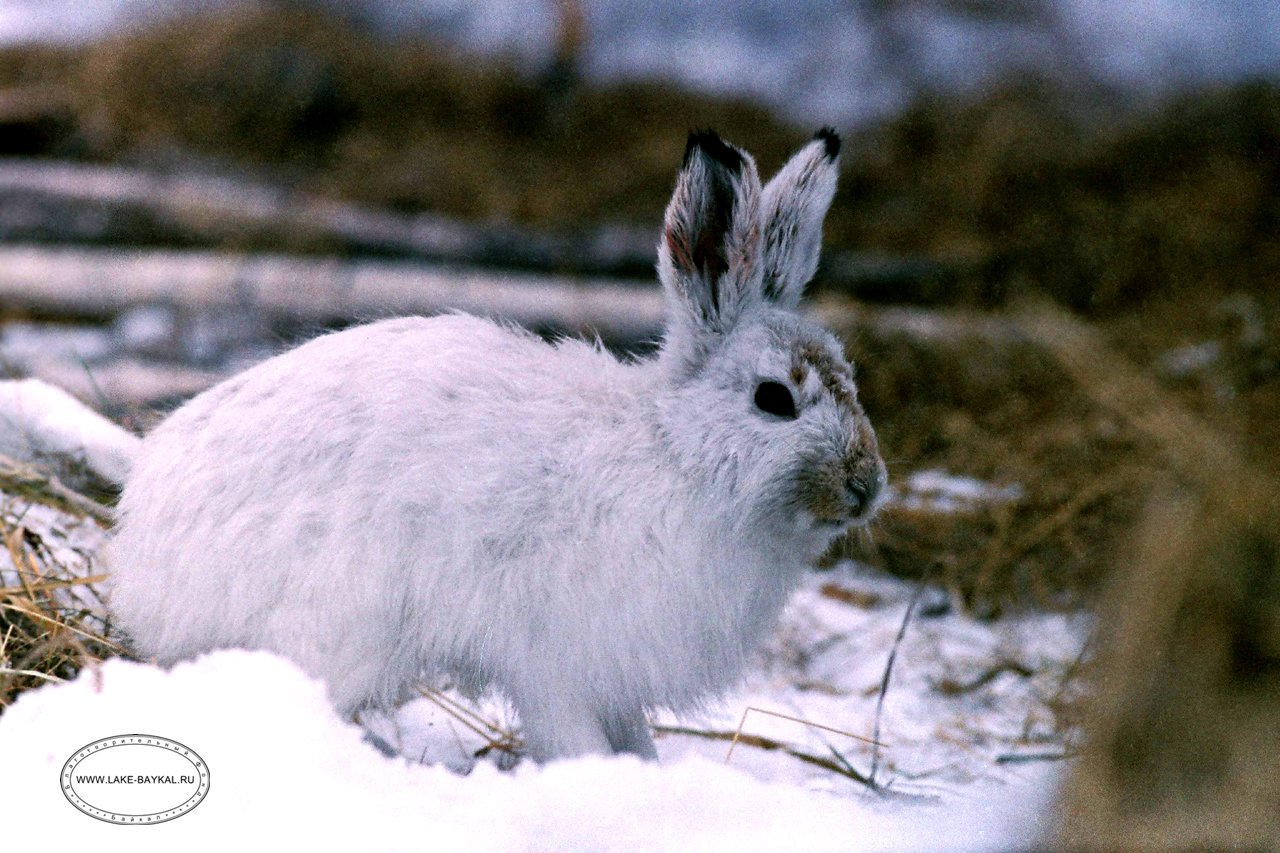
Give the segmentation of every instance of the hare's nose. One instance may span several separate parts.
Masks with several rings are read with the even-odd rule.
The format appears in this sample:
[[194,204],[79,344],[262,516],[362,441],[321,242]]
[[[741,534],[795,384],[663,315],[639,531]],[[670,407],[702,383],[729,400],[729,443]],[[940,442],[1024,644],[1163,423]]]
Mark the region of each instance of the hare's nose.
[[852,514],[856,517],[861,515],[865,508],[870,502],[870,498],[869,491],[865,485],[850,477],[846,482],[846,490]]
[[850,474],[846,477],[845,486],[853,516],[860,517],[869,512],[886,484],[887,478],[883,466],[878,463],[873,466],[864,466],[863,469]]
[[856,517],[863,515],[872,504],[879,492],[880,486],[877,479],[865,480],[855,476],[851,476],[846,479],[845,486],[852,514]]

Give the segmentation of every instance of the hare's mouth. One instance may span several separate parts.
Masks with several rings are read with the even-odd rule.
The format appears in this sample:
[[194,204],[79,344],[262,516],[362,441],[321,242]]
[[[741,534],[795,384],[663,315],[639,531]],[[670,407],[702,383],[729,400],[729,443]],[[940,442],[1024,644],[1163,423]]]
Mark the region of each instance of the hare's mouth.
[[799,527],[803,530],[834,536],[844,532],[856,519],[851,517],[841,516],[834,517],[817,515],[810,510],[802,510],[798,516]]
[[[811,509],[804,513],[805,521],[815,528],[825,530],[839,530],[866,523],[876,514],[883,502],[883,496],[878,494],[868,494],[864,492],[851,497],[843,508],[829,507],[825,513],[820,513]],[[835,515],[830,510],[836,510]]]
[[875,460],[876,465],[862,464],[852,473],[842,467],[835,469],[828,468],[803,481],[799,492],[804,508],[800,516],[801,525],[811,530],[834,534],[871,520],[884,502],[886,479],[882,466]]
[[884,501],[882,497],[873,497],[868,501],[861,501],[849,507],[847,513],[837,516],[819,515],[810,511],[802,513],[802,523],[815,530],[833,533],[843,532],[855,526],[864,525],[871,521]]

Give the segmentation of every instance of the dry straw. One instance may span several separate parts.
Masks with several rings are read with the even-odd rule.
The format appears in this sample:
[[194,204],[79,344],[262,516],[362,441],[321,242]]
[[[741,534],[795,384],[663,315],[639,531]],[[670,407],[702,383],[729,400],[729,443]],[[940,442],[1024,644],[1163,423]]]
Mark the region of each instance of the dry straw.
[[[23,513],[0,513],[0,534],[14,569],[2,572],[9,581],[0,587],[0,713],[25,690],[72,678],[87,666],[95,666],[107,657],[128,653],[112,638],[98,586],[107,577],[64,564],[31,526],[22,524]],[[8,459],[0,459],[0,488],[23,497],[11,499],[10,504],[37,502],[98,519],[110,516],[108,510],[60,484],[58,480]]]
[[1280,489],[1260,462],[1252,461],[1229,438],[1187,410],[1152,379],[1109,351],[1093,329],[1042,307],[1023,316],[1018,325],[1054,355],[1075,380],[1105,406],[1157,441],[1169,469],[1152,496],[1125,569],[1112,579],[1101,608],[1096,693],[1087,716],[1088,741],[1063,798],[1060,842],[1069,849],[1119,849],[1134,845],[1165,849],[1272,849],[1280,835],[1280,574]]

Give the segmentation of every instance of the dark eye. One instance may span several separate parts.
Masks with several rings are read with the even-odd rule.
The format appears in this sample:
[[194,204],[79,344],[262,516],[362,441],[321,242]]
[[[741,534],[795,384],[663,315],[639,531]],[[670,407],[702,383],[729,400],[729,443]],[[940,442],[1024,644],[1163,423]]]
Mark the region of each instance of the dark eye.
[[759,384],[756,389],[754,397],[755,405],[763,411],[774,415],[793,419],[797,416],[794,400],[789,389],[782,383],[767,381]]

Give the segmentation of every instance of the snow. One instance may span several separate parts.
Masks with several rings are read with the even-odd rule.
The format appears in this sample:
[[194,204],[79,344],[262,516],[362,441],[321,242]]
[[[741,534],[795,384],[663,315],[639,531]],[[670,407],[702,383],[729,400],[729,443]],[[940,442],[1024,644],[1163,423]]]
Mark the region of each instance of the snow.
[[[92,844],[96,850],[183,845],[185,849],[218,849],[251,837],[255,847],[286,838],[292,847],[451,850],[990,850],[1025,846],[1049,831],[1053,792],[1066,762],[996,763],[996,757],[1028,748],[1062,750],[1065,736],[1053,726],[1044,698],[1058,691],[1089,627],[1080,617],[1033,614],[985,624],[949,611],[911,624],[901,647],[884,711],[879,781],[888,788],[885,795],[784,753],[739,744],[726,765],[727,741],[667,733],[658,740],[661,763],[652,766],[631,757],[587,757],[539,767],[523,760],[511,771],[468,756],[483,741],[422,698],[370,727],[402,747],[407,757],[386,758],[364,739],[361,727],[335,716],[322,687],[285,661],[262,652],[222,651],[166,670],[115,658],[69,682],[24,693],[0,719],[0,801],[27,826],[58,826],[60,844]],[[865,735],[873,728],[876,687],[913,587],[848,565],[812,577],[788,609],[780,632],[740,691],[684,727],[732,732],[747,704]],[[207,761],[212,779],[207,801],[177,820],[144,830],[122,830],[78,814],[58,790],[58,771],[75,750],[102,737],[138,731],[186,743]],[[796,750],[830,758],[836,748],[860,773],[868,771],[869,745],[761,714],[750,714],[744,732],[780,739]],[[1004,655],[1032,674],[1006,672],[954,696],[936,689],[943,678],[969,684]],[[501,725],[513,723],[492,696],[476,707]]]
[[984,503],[1006,503],[1018,500],[1025,495],[1022,489],[1017,483],[998,487],[969,476],[951,474],[940,470],[931,469],[910,473],[902,484],[891,484],[887,497],[888,501],[909,510],[951,513],[974,509],[978,505]]
[[[151,666],[114,660],[73,682],[25,694],[0,721],[0,752],[7,757],[0,790],[7,811],[31,826],[57,825],[60,845],[87,843],[101,849],[182,843],[186,849],[219,849],[241,838],[255,838],[255,846],[286,836],[295,849],[318,843],[326,850],[358,842],[361,849],[572,850],[797,850],[955,849],[956,838],[973,838],[975,850],[1026,838],[1025,816],[997,815],[1008,803],[950,809],[810,792],[798,786],[758,780],[739,769],[694,755],[656,767],[632,758],[589,757],[538,768],[527,764],[508,774],[482,763],[469,776],[382,756],[362,741],[359,728],[335,717],[320,687],[284,661],[261,652],[219,652],[166,673]],[[81,746],[108,733],[157,732],[195,748],[210,766],[210,793],[206,801],[182,819],[134,834],[76,815],[57,788],[60,765]]]
[[[62,389],[38,379],[0,381],[0,453],[24,461],[56,461],[86,468],[98,477],[110,483],[123,484],[141,439],[92,410]],[[14,330],[6,329],[6,339]]]

